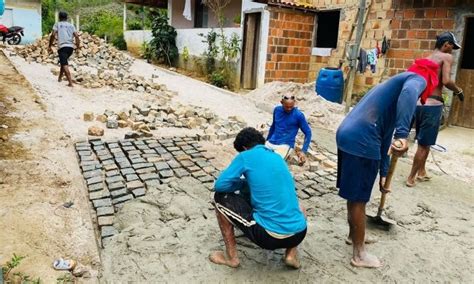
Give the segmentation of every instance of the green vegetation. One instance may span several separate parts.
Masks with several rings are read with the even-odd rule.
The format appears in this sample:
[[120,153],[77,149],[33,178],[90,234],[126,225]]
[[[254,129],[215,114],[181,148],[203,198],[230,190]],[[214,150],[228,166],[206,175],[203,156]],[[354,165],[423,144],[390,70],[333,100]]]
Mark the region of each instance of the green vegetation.
[[123,25],[122,18],[118,16],[111,12],[103,10],[99,10],[93,14],[83,17],[83,23],[81,29],[86,32],[96,35],[102,38],[106,38],[110,42],[119,49],[124,50],[126,49],[126,45],[125,41],[123,37]]
[[14,253],[12,257],[5,265],[2,269],[3,277],[5,283],[11,283],[34,284],[40,284],[41,282],[40,278],[34,279],[30,279],[32,278],[28,275],[21,272],[15,272],[11,274],[12,270],[16,268],[20,265],[22,260],[25,259],[25,256],[19,256]]
[[168,24],[168,20],[167,16],[166,11],[159,11],[161,12],[155,13],[152,24],[152,32],[153,38],[150,42],[150,45],[153,51],[153,58],[159,62],[168,64],[170,66],[174,66],[179,55],[177,46],[176,45],[176,39],[177,33],[174,27]]

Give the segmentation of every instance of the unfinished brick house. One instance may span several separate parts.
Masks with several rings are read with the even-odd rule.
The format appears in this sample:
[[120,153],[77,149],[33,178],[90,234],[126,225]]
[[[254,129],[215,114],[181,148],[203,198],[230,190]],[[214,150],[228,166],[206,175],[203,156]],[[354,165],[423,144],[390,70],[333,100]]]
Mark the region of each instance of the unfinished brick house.
[[[452,116],[454,124],[474,128],[474,55],[472,51],[474,46],[474,0],[367,0],[368,12],[365,17],[364,31],[360,47],[368,51],[381,45],[385,36],[391,46],[385,55],[379,57],[373,72],[369,70],[362,74],[358,72],[355,78],[354,92],[362,92],[386,78],[403,71],[417,58],[427,55],[434,47],[436,35],[444,31],[454,31],[459,41],[463,43],[463,49],[453,53],[455,60],[453,76],[465,91],[466,99],[462,105],[455,101]],[[338,67],[342,59],[344,63],[342,67],[346,75],[348,70],[347,61],[344,61],[348,48],[347,43],[355,41],[355,34],[352,30],[356,20],[359,0],[257,0],[269,15],[268,27],[264,21],[259,35],[261,48],[266,48],[264,70],[259,70],[264,82],[279,81],[314,82],[320,69],[324,67]],[[245,49],[241,67],[245,71]]]

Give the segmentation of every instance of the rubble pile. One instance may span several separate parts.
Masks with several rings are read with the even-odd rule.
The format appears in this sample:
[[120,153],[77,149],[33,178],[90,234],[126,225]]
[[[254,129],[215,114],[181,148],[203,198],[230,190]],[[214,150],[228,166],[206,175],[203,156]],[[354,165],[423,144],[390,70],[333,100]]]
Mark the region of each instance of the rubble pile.
[[[248,125],[241,117],[235,116],[228,117],[227,119],[220,119],[210,109],[194,106],[186,106],[178,104],[174,106],[164,103],[156,102],[158,103],[152,103],[134,104],[130,110],[125,109],[118,112],[110,110],[105,110],[104,113],[96,116],[95,120],[106,124],[106,127],[110,129],[125,128],[131,128],[132,132],[127,134],[127,138],[153,137],[151,130],[164,127],[170,127],[194,129],[198,129],[202,130],[203,134],[198,136],[200,140],[223,140],[235,137],[240,130]],[[90,120],[92,113],[84,113],[84,120]]]
[[[104,40],[96,36],[85,33],[80,33],[80,38],[81,42],[79,51],[74,53],[71,57],[69,62],[72,68],[76,70],[78,66],[86,66],[101,70],[105,70],[128,71],[133,62],[133,58],[120,51],[106,43]],[[53,48],[53,52],[49,52],[48,48],[49,42],[49,36],[44,36],[42,39],[38,40],[34,43],[26,46],[16,48],[16,54],[22,57],[29,62],[35,62],[43,64],[57,64],[58,62],[56,44]]]

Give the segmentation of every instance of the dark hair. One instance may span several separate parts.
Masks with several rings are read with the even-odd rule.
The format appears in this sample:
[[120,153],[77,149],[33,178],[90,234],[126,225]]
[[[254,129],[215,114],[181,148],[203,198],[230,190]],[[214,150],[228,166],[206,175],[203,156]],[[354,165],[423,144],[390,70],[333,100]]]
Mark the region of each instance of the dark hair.
[[239,152],[246,150],[245,148],[249,149],[257,145],[261,144],[261,145],[265,144],[265,139],[261,133],[254,128],[250,127],[249,127],[242,129],[237,135],[234,142],[234,148]]
[[68,16],[68,14],[66,12],[62,11],[60,12],[59,13],[59,19],[60,21],[64,21],[67,20]]

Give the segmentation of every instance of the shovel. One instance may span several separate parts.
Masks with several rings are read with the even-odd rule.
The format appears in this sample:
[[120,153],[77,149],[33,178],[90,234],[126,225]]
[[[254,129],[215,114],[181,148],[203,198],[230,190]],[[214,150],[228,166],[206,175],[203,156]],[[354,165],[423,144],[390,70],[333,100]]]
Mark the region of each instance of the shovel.
[[[382,216],[386,199],[387,192],[382,192],[381,199],[376,216],[367,214],[367,218],[369,222],[376,225],[382,229],[386,230],[390,230],[391,226],[396,224],[396,221],[390,219]],[[388,173],[384,184],[384,188],[389,188],[392,178],[394,174],[398,158],[395,154],[391,156],[391,161]]]

